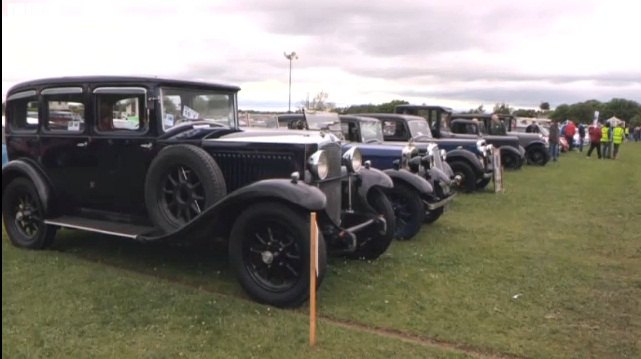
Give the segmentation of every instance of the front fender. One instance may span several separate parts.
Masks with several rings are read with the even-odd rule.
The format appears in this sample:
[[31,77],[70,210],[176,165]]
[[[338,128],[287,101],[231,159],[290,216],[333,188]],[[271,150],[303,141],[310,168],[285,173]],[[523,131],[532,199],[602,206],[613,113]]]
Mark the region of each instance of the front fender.
[[234,223],[219,223],[222,218],[229,218],[240,211],[254,203],[262,201],[276,201],[285,202],[309,212],[315,211],[319,212],[324,210],[327,203],[326,195],[318,188],[308,185],[301,181],[295,183],[287,179],[269,179],[259,181],[235,190],[207,209],[199,216],[173,232],[154,236],[140,236],[135,239],[142,241],[150,241],[167,240],[199,236],[217,226],[230,227]]
[[386,174],[391,178],[394,184],[399,183],[403,183],[415,189],[422,195],[428,195],[433,193],[433,186],[424,178],[418,175],[404,169],[397,170],[393,169],[389,169],[382,171]]
[[356,175],[358,179],[359,186],[358,193],[361,198],[366,200],[368,194],[371,189],[376,186],[381,187],[386,189],[393,188],[393,182],[391,178],[384,172],[378,169],[369,167],[371,168],[362,168]]
[[42,204],[45,215],[45,217],[50,217],[55,206],[54,193],[49,181],[34,161],[27,159],[19,159],[8,162],[2,169],[2,189],[3,195],[6,187],[14,178],[21,177],[25,177],[32,181]]

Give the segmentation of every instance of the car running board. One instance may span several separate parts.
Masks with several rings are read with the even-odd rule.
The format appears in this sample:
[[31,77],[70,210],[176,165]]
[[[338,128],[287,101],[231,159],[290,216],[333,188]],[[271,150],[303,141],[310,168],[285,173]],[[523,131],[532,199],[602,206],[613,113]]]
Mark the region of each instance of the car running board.
[[45,220],[45,224],[93,232],[135,239],[142,235],[149,235],[155,232],[155,227],[136,225],[128,223],[124,223],[85,218],[86,217],[66,216],[61,216],[54,218]]

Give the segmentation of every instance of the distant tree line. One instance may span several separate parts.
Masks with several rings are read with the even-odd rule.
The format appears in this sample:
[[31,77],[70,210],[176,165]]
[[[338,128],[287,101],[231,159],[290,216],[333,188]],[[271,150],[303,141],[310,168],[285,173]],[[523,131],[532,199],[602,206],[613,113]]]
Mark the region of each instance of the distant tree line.
[[[634,126],[641,125],[641,105],[637,102],[630,100],[615,98],[607,102],[602,102],[595,100],[590,100],[583,102],[572,104],[562,104],[551,110],[549,102],[542,102],[538,109],[515,109],[504,103],[497,103],[491,112],[502,114],[509,114],[520,117],[540,117],[563,121],[567,119],[572,120],[576,123],[590,123],[594,120],[595,111],[599,111],[599,120],[602,121],[614,116],[627,122]],[[353,105],[348,107],[335,109],[337,112],[346,114],[351,113],[371,113],[375,112],[384,113],[393,113],[395,105],[408,104],[408,102],[403,100],[394,100],[389,102],[380,104],[369,104]],[[482,105],[477,108],[462,112],[466,113],[486,113]]]

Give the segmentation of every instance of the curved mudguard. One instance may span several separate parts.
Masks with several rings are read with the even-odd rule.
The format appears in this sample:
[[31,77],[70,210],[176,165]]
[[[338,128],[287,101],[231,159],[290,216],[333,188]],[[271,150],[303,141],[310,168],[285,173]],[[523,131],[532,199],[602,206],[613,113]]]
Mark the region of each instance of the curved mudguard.
[[391,178],[394,183],[401,182],[407,185],[416,189],[420,195],[428,195],[432,194],[434,190],[432,184],[426,179],[418,175],[404,169],[394,170],[396,169],[388,169],[383,171],[386,174]]
[[477,176],[485,174],[485,171],[483,165],[475,155],[471,151],[463,149],[455,149],[447,152],[447,162],[450,163],[457,160],[463,160],[466,162],[471,164],[473,170],[476,172]]
[[360,180],[360,184],[358,189],[358,193],[362,199],[367,199],[367,195],[370,189],[377,186],[388,189],[389,188],[393,188],[393,182],[391,178],[384,172],[378,169],[369,167],[371,168],[364,168],[359,171],[357,175]]
[[178,237],[185,237],[190,236],[196,233],[201,233],[204,228],[211,225],[221,213],[239,205],[246,207],[258,201],[265,200],[278,200],[287,202],[311,212],[324,210],[327,202],[325,194],[317,187],[308,185],[301,181],[294,183],[290,180],[286,179],[269,179],[256,182],[238,189],[230,193],[222,199],[207,209],[202,214],[180,228],[170,233],[153,236],[142,235],[135,239],[142,241],[152,241],[172,239]]
[[45,217],[51,216],[54,206],[54,194],[51,188],[50,183],[44,174],[40,169],[36,163],[28,159],[21,159],[8,162],[2,169],[2,190],[4,195],[4,190],[14,177],[25,177],[30,179],[33,183],[43,206]]

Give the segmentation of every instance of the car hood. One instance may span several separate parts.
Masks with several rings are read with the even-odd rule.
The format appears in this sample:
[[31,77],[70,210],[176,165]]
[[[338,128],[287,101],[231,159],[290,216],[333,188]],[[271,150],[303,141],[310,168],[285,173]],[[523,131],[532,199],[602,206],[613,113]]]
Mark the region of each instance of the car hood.
[[204,141],[229,142],[274,143],[307,144],[321,144],[329,142],[339,142],[338,138],[332,134],[309,131],[283,130],[250,129],[224,135],[214,139],[207,139]]

